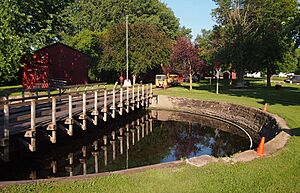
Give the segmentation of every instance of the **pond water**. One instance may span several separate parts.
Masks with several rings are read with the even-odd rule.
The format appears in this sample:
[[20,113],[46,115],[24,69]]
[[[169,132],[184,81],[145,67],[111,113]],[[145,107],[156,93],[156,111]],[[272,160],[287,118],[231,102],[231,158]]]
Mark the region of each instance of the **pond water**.
[[237,152],[249,149],[249,137],[239,129],[232,125],[215,119],[192,114],[184,113],[161,111],[139,111],[113,121],[108,124],[104,123],[97,127],[89,126],[87,131],[81,131],[78,127],[73,137],[59,136],[56,144],[51,144],[45,140],[39,141],[37,145],[38,151],[33,153],[21,148],[22,146],[15,145],[14,149],[18,149],[18,151],[11,152],[11,162],[7,163],[0,163],[0,181],[13,180],[41,179],[57,177],[82,175],[120,170],[148,165],[173,161],[203,155],[211,155],[216,157],[229,156]]

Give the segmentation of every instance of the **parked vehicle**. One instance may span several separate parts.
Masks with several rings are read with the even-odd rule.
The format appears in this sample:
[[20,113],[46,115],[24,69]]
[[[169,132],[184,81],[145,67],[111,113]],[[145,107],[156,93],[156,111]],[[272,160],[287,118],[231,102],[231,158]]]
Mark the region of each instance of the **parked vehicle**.
[[290,78],[283,81],[285,82],[290,83],[292,84],[293,83],[300,83],[300,75],[295,75]]
[[179,83],[179,76],[176,74],[169,74],[168,77],[167,81],[168,85],[178,85]]
[[160,75],[156,75],[155,81],[156,87],[167,87],[167,79],[166,75],[158,74]]

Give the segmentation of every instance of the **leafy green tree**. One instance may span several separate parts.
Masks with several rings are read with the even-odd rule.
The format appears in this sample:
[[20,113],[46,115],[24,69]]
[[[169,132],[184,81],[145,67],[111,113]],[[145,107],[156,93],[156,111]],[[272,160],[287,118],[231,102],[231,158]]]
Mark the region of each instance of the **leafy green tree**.
[[286,36],[284,24],[289,18],[293,16],[297,9],[297,0],[279,0],[275,1],[271,0],[249,0],[249,4],[253,13],[257,19],[254,24],[254,25],[258,26],[257,39],[257,51],[258,53],[256,58],[258,63],[260,64],[260,69],[266,69],[267,79],[267,86],[271,86],[271,78],[272,74],[276,73],[281,68],[276,64],[280,64],[284,59],[292,46],[292,39]]
[[135,1],[129,0],[84,0],[82,1],[76,1],[69,6],[65,9],[62,15],[65,19],[68,26],[66,34],[75,34],[84,29],[87,29],[93,31],[102,31],[107,28],[117,23],[123,23],[125,20],[125,15],[129,15],[129,23],[141,22],[153,24],[157,25],[161,31],[164,31],[168,37],[174,38],[179,28],[179,22],[172,11],[165,4],[158,0],[139,0]]
[[0,84],[5,84],[18,79],[17,74],[21,66],[20,59],[25,53],[39,48],[58,39],[58,31],[60,31],[60,27],[61,19],[58,14],[69,2],[69,0],[64,1],[54,0],[37,1],[31,0],[26,1],[16,0],[1,0],[0,13],[0,39],[1,43],[0,50]]
[[213,12],[213,15],[216,19],[220,26],[214,29],[215,33],[219,34],[218,38],[222,38],[222,42],[218,48],[217,58],[228,64],[231,63],[236,71],[238,81],[242,83],[244,79],[245,70],[250,69],[247,67],[252,66],[252,70],[254,64],[253,60],[255,57],[255,40],[256,36],[257,26],[253,25],[253,21],[256,20],[256,17],[250,14],[250,6],[244,3],[246,1],[238,0],[214,0],[218,6]]
[[[225,40],[223,46],[219,47],[219,56],[225,56],[228,62],[232,63],[237,72],[238,80],[242,81],[245,70],[252,71],[262,70],[266,69],[267,75],[267,86],[271,85],[270,79],[272,74],[277,72],[281,67],[277,65],[281,64],[284,59],[288,57],[292,44],[292,40],[285,31],[287,29],[284,24],[288,22],[289,18],[296,17],[294,13],[297,11],[297,0],[280,0],[276,1],[270,0],[215,0],[218,6],[214,11],[213,14],[219,24],[219,30],[224,32],[224,36],[220,36]],[[296,37],[297,32],[291,32]]]
[[187,27],[184,26],[180,27],[178,31],[176,36],[179,37],[186,37],[190,39],[192,39],[192,37],[193,37],[191,33],[192,33],[192,30],[189,28],[185,28]]
[[[139,23],[129,24],[129,72],[137,77],[147,72],[152,69],[161,67],[160,65],[168,62],[169,56],[171,51],[172,41],[166,36],[164,32],[161,32],[157,26],[152,24]],[[101,45],[102,43],[100,61],[95,70],[99,73],[97,76],[99,81],[105,74],[109,74],[109,77],[112,78],[112,74],[121,74],[125,71],[126,65],[125,38],[125,24],[117,24],[112,26],[106,31],[105,31],[101,37]]]
[[20,66],[19,62],[20,56],[24,51],[25,46],[26,38],[22,37],[18,34],[17,29],[19,25],[24,25],[26,22],[26,17],[22,16],[17,1],[1,0],[0,13],[1,14],[0,21],[0,62],[0,85],[4,84],[11,81],[16,80],[17,71]]

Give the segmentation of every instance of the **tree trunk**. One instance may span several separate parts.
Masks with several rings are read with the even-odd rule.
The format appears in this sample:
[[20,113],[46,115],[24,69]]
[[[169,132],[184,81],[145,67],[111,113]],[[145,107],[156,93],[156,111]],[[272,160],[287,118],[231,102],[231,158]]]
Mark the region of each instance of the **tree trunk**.
[[243,68],[238,68],[237,71],[237,82],[241,82],[240,83],[244,82],[244,76],[245,72]]
[[192,87],[193,80],[192,79],[192,73],[191,64],[189,68],[191,68],[189,70],[189,74],[190,86],[190,90],[194,89]]
[[269,67],[267,67],[267,87],[271,87],[271,78],[272,74]]

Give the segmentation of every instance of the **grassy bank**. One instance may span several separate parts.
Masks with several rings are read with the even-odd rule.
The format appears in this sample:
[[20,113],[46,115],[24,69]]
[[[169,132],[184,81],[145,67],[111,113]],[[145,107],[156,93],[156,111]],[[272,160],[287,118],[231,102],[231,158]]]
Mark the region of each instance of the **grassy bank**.
[[32,184],[30,185],[10,186],[0,189],[0,191],[7,192],[112,192],[300,192],[300,185],[299,181],[300,177],[300,86],[287,85],[278,91],[273,88],[268,89],[263,87],[260,82],[252,82],[257,87],[244,90],[231,89],[227,86],[221,86],[219,96],[214,93],[214,87],[206,84],[195,84],[194,90],[190,91],[184,87],[176,87],[165,90],[160,90],[154,91],[158,94],[164,94],[174,96],[187,97],[205,100],[214,100],[235,103],[261,108],[263,107],[264,103],[268,103],[270,112],[277,114],[284,118],[288,123],[293,132],[293,135],[284,149],[272,156],[258,159],[248,163],[228,164],[215,163],[201,168],[198,168],[186,165],[175,168],[152,170],[140,173],[125,175],[115,175],[107,177],[99,177],[87,180]]

